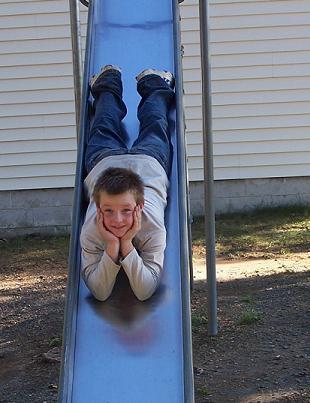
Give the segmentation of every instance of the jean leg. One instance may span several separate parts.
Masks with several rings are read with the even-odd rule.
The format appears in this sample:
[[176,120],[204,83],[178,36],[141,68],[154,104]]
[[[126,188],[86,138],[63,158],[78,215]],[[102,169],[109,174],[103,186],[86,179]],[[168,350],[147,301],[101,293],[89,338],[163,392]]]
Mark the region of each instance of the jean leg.
[[142,98],[138,107],[138,118],[140,122],[140,129],[138,138],[134,143],[130,152],[134,154],[147,154],[157,159],[164,168],[168,176],[169,175],[171,166],[172,152],[172,146],[170,136],[168,121],[168,114],[174,98],[174,92],[166,82],[160,77],[156,75],[148,75],[141,79],[138,83],[137,89]]
[[93,168],[99,160],[107,156],[115,154],[122,154],[128,151],[125,141],[122,134],[121,123],[127,112],[126,107],[122,99],[122,87],[121,76],[119,72],[114,70],[108,70],[99,77],[93,86],[91,90],[95,100],[95,116],[89,134],[85,155],[85,161],[87,173]]

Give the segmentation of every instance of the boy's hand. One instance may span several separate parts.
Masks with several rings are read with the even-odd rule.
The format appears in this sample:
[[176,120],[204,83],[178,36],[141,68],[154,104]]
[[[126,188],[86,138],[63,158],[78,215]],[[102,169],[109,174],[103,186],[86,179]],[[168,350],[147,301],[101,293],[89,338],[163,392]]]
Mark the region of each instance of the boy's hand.
[[137,205],[133,213],[133,224],[130,230],[127,231],[125,235],[121,238],[121,242],[120,246],[121,252],[122,257],[125,258],[134,248],[132,244],[133,239],[140,230],[141,229],[142,213],[142,206],[138,205]]
[[106,228],[104,224],[104,217],[102,212],[98,207],[97,210],[97,214],[96,218],[97,228],[102,238],[105,243],[114,242],[119,242],[119,239],[109,231]]
[[133,213],[133,224],[132,226],[125,234],[121,239],[121,242],[126,241],[132,241],[132,240],[139,231],[140,231],[141,227],[142,213],[142,209],[140,205],[137,205],[134,210]]
[[113,261],[116,262],[118,261],[119,252],[120,248],[120,242],[119,238],[118,238],[109,231],[106,228],[104,224],[104,219],[102,211],[98,208],[97,207],[97,211],[96,220],[97,228],[105,244],[106,250],[105,248],[106,253],[110,256]]

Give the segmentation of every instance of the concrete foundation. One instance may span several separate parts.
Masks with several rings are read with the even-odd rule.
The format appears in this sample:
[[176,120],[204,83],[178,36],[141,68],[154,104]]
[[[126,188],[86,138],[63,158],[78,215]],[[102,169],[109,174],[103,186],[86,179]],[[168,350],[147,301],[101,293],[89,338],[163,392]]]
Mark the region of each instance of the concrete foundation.
[[0,238],[34,234],[38,233],[43,234],[62,234],[70,232],[71,220],[71,214],[73,199],[73,189],[56,189],[3,191],[0,192]]
[[[310,177],[292,177],[288,178],[276,178],[256,179],[234,180],[225,180],[215,181],[214,187],[215,199],[215,207],[216,213],[227,213],[243,211],[248,211],[259,208],[295,205],[303,205],[310,204]],[[203,182],[193,182],[190,185],[191,215],[204,215],[205,210]]]
[[[73,189],[64,189],[0,191],[0,238],[40,233],[41,234],[61,234],[70,232]],[[241,211],[247,211],[258,208],[303,204],[310,204],[310,177],[301,177],[297,178],[280,178],[215,181],[215,199],[216,213],[225,213]],[[190,185],[191,215],[204,215],[205,208],[204,201],[204,188],[202,182],[194,182]]]

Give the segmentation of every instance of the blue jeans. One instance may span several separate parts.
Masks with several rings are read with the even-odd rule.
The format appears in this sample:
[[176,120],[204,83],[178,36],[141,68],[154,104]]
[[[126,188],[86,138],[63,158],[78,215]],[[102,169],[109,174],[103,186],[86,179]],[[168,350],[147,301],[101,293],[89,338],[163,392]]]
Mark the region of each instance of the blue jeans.
[[154,157],[163,166],[168,176],[170,172],[172,156],[172,147],[168,125],[168,115],[170,107],[174,98],[174,92],[166,82],[160,77],[156,75],[149,75],[142,78],[137,85],[137,91],[142,97],[138,107],[138,118],[140,122],[140,126],[139,135],[129,150],[126,144],[126,134],[123,129],[121,123],[127,112],[126,107],[122,99],[122,94],[123,90],[122,86],[121,75],[118,71],[112,70],[108,70],[99,77],[91,89],[92,94],[95,100],[95,114],[93,123],[91,128],[89,134],[85,157],[86,168],[88,173],[102,159],[111,155],[134,154],[142,154]]

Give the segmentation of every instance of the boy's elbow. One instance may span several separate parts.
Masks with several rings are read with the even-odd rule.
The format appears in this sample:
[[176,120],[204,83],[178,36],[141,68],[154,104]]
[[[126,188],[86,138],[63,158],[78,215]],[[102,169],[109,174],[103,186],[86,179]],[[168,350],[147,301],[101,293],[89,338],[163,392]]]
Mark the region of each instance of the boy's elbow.
[[112,292],[113,288],[114,287],[108,288],[103,286],[96,283],[94,284],[93,282],[89,281],[85,283],[96,300],[97,300],[102,302],[107,300],[110,296]]
[[151,298],[156,291],[160,283],[160,274],[151,277],[151,276],[146,279],[143,279],[146,281],[141,282],[134,287],[132,283],[132,288],[137,298],[141,301],[145,301]]
[[91,285],[93,284],[86,283],[87,288],[88,288],[92,295],[95,299],[102,302],[107,300],[111,294],[112,291],[108,292],[108,290],[102,289],[103,288],[96,286]]
[[137,299],[142,302],[147,300],[151,298],[153,294],[153,293],[149,294],[146,294],[148,295],[142,294],[136,294]]
[[82,277],[87,287],[95,299],[102,302],[107,300],[110,296],[112,292],[114,284],[114,282],[108,286],[94,276],[93,277],[93,272],[89,270],[83,270],[82,273]]
[[145,301],[151,298],[155,292],[157,288],[157,285],[147,289],[135,290],[134,293],[138,300],[143,301]]
[[93,296],[94,296],[95,299],[101,302],[103,302],[107,300],[111,294],[112,293],[106,294],[108,293],[103,293],[91,291]]

